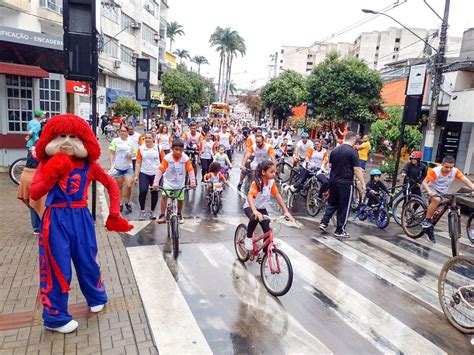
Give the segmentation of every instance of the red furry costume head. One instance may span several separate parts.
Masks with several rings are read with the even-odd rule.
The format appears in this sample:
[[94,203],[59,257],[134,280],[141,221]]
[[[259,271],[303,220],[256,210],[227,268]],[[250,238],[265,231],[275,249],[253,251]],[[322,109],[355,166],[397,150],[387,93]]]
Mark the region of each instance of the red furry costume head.
[[46,145],[53,139],[62,134],[74,134],[81,140],[88,153],[87,159],[91,162],[97,161],[100,156],[100,147],[94,134],[87,122],[80,117],[72,114],[63,114],[52,117],[48,120],[43,129],[39,140],[36,145],[35,151],[36,149],[37,160],[44,161],[50,158],[45,151]]

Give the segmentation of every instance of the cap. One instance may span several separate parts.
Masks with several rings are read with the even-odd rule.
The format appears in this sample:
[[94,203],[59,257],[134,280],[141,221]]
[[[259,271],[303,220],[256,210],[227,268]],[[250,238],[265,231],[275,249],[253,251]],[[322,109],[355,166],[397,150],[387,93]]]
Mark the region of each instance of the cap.
[[45,113],[41,110],[35,110],[34,112],[34,116],[37,117],[39,117],[43,115]]

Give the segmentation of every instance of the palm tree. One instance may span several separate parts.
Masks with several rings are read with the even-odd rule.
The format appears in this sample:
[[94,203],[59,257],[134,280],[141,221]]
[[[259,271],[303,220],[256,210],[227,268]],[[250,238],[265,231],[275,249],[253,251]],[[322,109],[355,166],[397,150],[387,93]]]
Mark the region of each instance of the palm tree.
[[[237,32],[228,27],[226,28],[217,27],[213,34],[211,36],[209,41],[212,47],[216,47],[216,51],[220,52],[220,62],[218,88],[218,95],[221,100],[227,101],[230,81],[232,64],[233,58],[239,53],[243,56],[246,52],[246,48],[244,39]],[[220,90],[224,84],[225,84],[224,90]]]
[[200,74],[200,69],[201,65],[205,64],[209,64],[208,60],[203,56],[195,56],[190,60],[193,62],[197,64],[198,66],[198,74]]
[[176,36],[179,35],[183,35],[186,33],[183,31],[183,27],[176,22],[177,21],[173,21],[167,24],[167,36],[170,40],[170,52],[172,52],[172,46]]
[[179,59],[180,57],[180,64],[183,64],[183,60],[191,57],[188,51],[186,50],[182,50],[178,49],[173,52],[174,56],[175,54]]

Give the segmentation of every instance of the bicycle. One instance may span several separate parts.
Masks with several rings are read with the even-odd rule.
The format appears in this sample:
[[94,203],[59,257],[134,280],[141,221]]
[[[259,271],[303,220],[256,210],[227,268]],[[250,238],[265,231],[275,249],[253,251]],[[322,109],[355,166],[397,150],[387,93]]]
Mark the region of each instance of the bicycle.
[[216,217],[222,205],[222,202],[221,197],[223,189],[223,184],[220,182],[216,183],[209,182],[205,183],[210,187],[209,193],[206,197],[209,209]]
[[[253,251],[247,251],[244,246],[244,241],[247,236],[247,225],[241,223],[235,231],[234,240],[234,245],[238,260],[244,263],[250,259],[260,261],[260,272],[262,281],[268,292],[274,296],[283,296],[288,292],[291,287],[293,279],[293,270],[290,260],[286,254],[278,248],[274,242],[272,229],[258,237],[254,235],[252,239],[253,247]],[[262,251],[265,251],[263,256],[260,260],[259,256]],[[269,217],[264,215],[264,219],[270,219]],[[275,281],[276,286],[273,286],[273,281]],[[280,217],[278,220],[286,217]],[[282,279],[278,280],[281,275]]]
[[454,193],[452,194],[440,194],[439,197],[446,199],[441,202],[438,208],[435,212],[432,218],[432,227],[431,227],[425,231],[421,226],[421,224],[426,217],[427,208],[426,204],[421,202],[419,198],[413,198],[408,201],[403,208],[402,213],[402,227],[407,236],[414,238],[419,238],[426,232],[434,238],[433,229],[445,213],[449,210],[448,217],[448,227],[453,257],[458,256],[458,240],[461,236],[460,209],[456,202],[456,196],[470,196],[470,193]]
[[9,166],[9,175],[11,180],[17,185],[19,185],[21,176],[27,162],[27,158],[20,158],[16,160]]
[[316,177],[313,181],[311,186],[309,187],[306,200],[306,209],[308,214],[313,217],[317,216],[321,210],[324,210],[327,205],[329,197],[329,191],[328,189],[322,193],[320,198],[321,183],[317,178],[317,173]]
[[172,252],[175,259],[179,256],[179,240],[180,236],[179,221],[177,210],[177,197],[183,192],[192,189],[188,186],[184,186],[183,188],[176,190],[167,190],[160,188],[156,191],[163,192],[167,198],[168,196],[168,202],[165,215],[167,226],[167,234],[168,238],[172,239]]
[[424,203],[423,199],[419,196],[410,192],[414,186],[412,185],[420,185],[413,181],[414,180],[409,180],[408,182],[390,189],[392,191],[389,202],[388,201],[387,206],[390,210],[393,218],[397,224],[401,226],[401,218],[403,207],[410,199],[419,199],[421,203]]
[[289,156],[288,155],[284,153],[276,160],[276,171],[275,180],[281,184],[286,183],[290,181],[292,170],[292,166],[284,159]]
[[358,186],[358,181],[356,177],[354,177],[353,184],[353,189],[351,205],[351,210],[352,212],[356,212],[358,211],[363,199],[362,193],[359,187]]
[[105,127],[105,137],[108,142],[110,142],[115,138],[119,136],[119,132],[118,128],[112,125],[110,125]]
[[359,207],[358,211],[353,218],[354,222],[358,217],[362,221],[368,220],[371,222],[376,224],[379,229],[383,229],[387,227],[390,221],[390,216],[387,205],[388,195],[382,191],[380,196],[381,198],[381,203],[373,206],[369,206],[363,202]]

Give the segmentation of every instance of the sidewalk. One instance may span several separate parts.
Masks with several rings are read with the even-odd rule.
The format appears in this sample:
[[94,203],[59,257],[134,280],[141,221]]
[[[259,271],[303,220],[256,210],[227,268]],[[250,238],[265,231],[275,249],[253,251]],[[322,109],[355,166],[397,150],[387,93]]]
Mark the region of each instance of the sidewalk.
[[0,235],[0,354],[24,354],[28,353],[41,354],[88,354],[92,353],[115,354],[143,354],[158,353],[154,345],[128,256],[119,235],[105,230],[100,211],[100,203],[96,227],[99,251],[98,258],[109,299],[106,308],[98,315],[90,312],[81,293],[74,272],[69,301],[69,310],[80,325],[76,331],[70,334],[64,335],[45,330],[42,324],[41,312],[42,308],[38,298],[38,256],[37,237],[32,234],[30,225],[28,209],[16,197],[16,186],[9,179],[8,174],[0,173],[0,198],[3,202],[0,207],[0,216],[2,228]]

